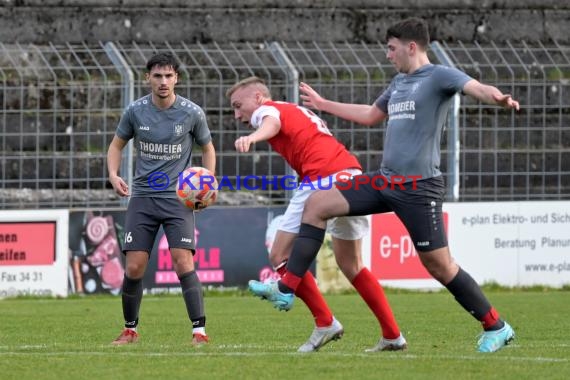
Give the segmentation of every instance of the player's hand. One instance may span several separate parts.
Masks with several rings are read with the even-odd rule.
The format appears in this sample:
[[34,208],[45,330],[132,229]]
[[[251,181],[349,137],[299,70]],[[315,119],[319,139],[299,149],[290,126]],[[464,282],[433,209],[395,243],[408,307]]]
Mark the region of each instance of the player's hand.
[[518,101],[514,100],[510,94],[504,94],[500,95],[493,95],[494,100],[496,101],[498,105],[504,108],[510,109],[514,109],[518,111],[519,111],[520,107]]
[[194,207],[194,212],[199,212],[207,207],[206,205],[205,205],[201,202],[195,202]]
[[243,153],[248,152],[252,143],[254,143],[254,142],[250,136],[242,136],[235,141],[235,147],[238,152]]
[[119,196],[123,197],[130,196],[129,190],[128,186],[121,177],[118,176],[114,176],[109,178],[109,180],[115,191]]
[[314,89],[307,84],[301,81],[299,88],[300,93],[301,91],[300,97],[303,102],[303,106],[314,109],[319,110],[321,109],[320,106],[325,99],[318,94]]

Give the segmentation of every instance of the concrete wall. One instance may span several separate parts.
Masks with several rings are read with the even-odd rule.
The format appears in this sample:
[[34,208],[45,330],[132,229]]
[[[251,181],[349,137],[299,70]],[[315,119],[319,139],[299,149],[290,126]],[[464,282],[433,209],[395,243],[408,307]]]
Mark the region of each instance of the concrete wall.
[[101,0],[0,0],[0,42],[9,43],[14,42],[44,44],[49,43],[114,41],[193,42],[261,41],[268,40],[293,41],[383,41],[387,26],[405,17],[416,16],[427,18],[431,24],[432,39],[448,41],[503,41],[536,40],[547,41],[554,39],[563,44],[570,44],[570,2],[566,0],[521,0],[517,1],[465,0],[315,0],[311,1],[291,0],[126,0],[119,1]]

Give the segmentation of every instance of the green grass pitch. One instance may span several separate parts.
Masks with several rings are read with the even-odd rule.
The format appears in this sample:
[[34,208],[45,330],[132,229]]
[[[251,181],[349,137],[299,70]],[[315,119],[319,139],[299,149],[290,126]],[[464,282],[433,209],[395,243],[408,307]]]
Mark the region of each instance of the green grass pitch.
[[410,348],[403,352],[364,353],[364,349],[374,345],[379,337],[378,324],[361,299],[355,294],[327,295],[330,306],[345,328],[345,337],[312,354],[297,354],[296,350],[308,337],[313,327],[311,317],[303,303],[298,300],[290,312],[278,312],[267,303],[241,292],[206,292],[207,331],[212,343],[198,349],[190,346],[191,330],[180,295],[144,296],[141,309],[140,343],[116,348],[108,344],[122,331],[121,297],[101,296],[61,299],[0,299],[0,379],[26,380],[31,379],[281,379],[496,379],[570,379],[570,330],[568,321],[570,310],[570,292],[566,290],[487,290],[485,294],[515,329],[517,337],[511,345],[493,355],[475,352],[479,326],[446,292],[409,292],[389,290],[387,294]]

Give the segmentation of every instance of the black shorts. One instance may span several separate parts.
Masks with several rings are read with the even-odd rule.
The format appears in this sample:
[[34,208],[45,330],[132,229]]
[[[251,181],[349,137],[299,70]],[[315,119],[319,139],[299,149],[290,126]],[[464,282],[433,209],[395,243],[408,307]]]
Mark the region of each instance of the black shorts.
[[126,214],[123,247],[123,252],[135,250],[151,252],[158,229],[162,225],[170,248],[178,248],[191,249],[194,254],[195,244],[195,238],[194,233],[195,223],[194,212],[180,203],[176,198],[132,197],[129,201]]
[[443,220],[442,205],[445,194],[445,185],[442,176],[432,178],[407,182],[402,184],[396,183],[391,183],[377,172],[361,174],[354,177],[347,183],[336,186],[349,203],[349,215],[364,215],[391,212],[395,213],[405,226],[412,240],[417,251],[429,251],[448,246]]

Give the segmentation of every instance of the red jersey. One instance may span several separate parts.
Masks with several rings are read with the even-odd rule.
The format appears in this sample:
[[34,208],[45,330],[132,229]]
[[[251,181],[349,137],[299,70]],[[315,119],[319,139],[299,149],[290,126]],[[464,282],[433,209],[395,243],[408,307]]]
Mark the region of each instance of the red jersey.
[[334,137],[328,129],[325,122],[308,109],[292,103],[273,101],[268,101],[258,108],[251,117],[251,125],[255,128],[259,128],[264,117],[271,116],[280,120],[281,126],[279,133],[268,141],[272,148],[281,155],[303,180],[306,176],[312,181],[328,176],[340,171],[353,168],[363,170],[356,157],[349,153],[345,147]]

